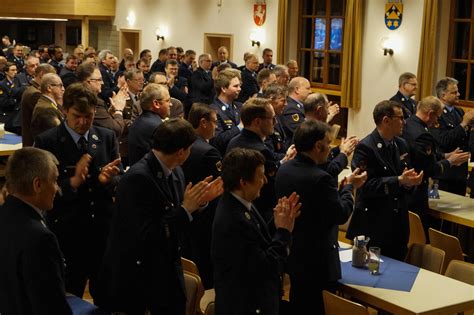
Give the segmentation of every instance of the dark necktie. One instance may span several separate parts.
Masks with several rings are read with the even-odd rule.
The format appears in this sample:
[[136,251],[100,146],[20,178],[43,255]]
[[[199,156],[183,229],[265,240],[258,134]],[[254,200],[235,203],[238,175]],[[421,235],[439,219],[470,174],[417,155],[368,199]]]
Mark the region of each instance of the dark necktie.
[[78,148],[81,153],[81,155],[88,153],[88,150],[87,141],[84,136],[81,136],[77,143],[78,144]]

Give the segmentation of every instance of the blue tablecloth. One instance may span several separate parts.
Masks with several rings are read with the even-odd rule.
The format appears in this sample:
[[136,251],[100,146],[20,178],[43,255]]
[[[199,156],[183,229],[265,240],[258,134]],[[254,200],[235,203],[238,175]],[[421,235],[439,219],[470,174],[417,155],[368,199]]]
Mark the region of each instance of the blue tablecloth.
[[0,138],[0,144],[8,144],[12,145],[21,143],[22,141],[22,140],[21,136],[14,134],[5,134],[4,138]]
[[70,306],[72,310],[74,315],[102,315],[111,314],[102,311],[97,308],[96,306],[85,301],[76,296],[67,296],[67,301]]
[[342,279],[338,280],[342,283],[358,285],[395,290],[410,292],[418,274],[419,268],[415,266],[396,260],[383,256],[382,257],[383,262],[380,265],[380,270],[379,268],[380,275],[371,275],[368,269],[364,268],[357,268],[352,266],[352,262],[341,263]]

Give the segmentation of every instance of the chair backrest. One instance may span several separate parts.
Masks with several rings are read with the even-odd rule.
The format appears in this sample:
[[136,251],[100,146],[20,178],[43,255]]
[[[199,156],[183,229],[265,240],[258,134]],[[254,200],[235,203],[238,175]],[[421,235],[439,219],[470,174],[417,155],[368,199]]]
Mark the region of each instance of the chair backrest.
[[416,213],[409,211],[409,224],[410,232],[409,236],[408,247],[415,243],[420,244],[426,244],[426,238],[422,222],[420,218]]
[[463,261],[464,259],[463,252],[458,238],[431,228],[429,228],[429,234],[430,244],[434,247],[441,249],[445,252],[445,258],[442,270],[442,273],[444,273],[451,260],[459,260]]
[[445,276],[461,281],[474,286],[474,264],[468,262],[457,260],[451,260],[445,272]]
[[323,293],[324,306],[326,315],[338,315],[342,314],[361,315],[369,315],[367,308],[360,304],[351,301],[336,295],[324,290]]
[[209,303],[204,313],[204,315],[214,315],[215,304],[216,303],[212,302],[210,303]]
[[442,268],[445,254],[443,250],[433,247],[427,244],[419,244],[415,243],[410,246],[406,260],[407,263],[423,268],[436,273],[441,273]]
[[200,274],[197,265],[192,261],[185,258],[181,257],[181,262],[183,270],[197,275],[200,276]]
[[198,275],[185,271],[184,272],[184,277],[186,292],[186,315],[196,315],[196,312],[200,311],[200,301],[204,293],[204,289],[200,278]]

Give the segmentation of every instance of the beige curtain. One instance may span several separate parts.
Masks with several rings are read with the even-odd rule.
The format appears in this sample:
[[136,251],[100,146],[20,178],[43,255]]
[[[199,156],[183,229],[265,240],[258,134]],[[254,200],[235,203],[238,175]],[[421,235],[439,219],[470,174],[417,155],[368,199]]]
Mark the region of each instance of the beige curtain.
[[286,60],[285,51],[287,43],[287,24],[288,4],[288,0],[279,0],[278,7],[278,18],[277,41],[277,60],[278,64],[286,64],[285,60]]
[[428,1],[424,0],[423,19],[419,57],[418,71],[417,69],[418,87],[416,97],[419,100],[426,96],[433,95],[433,83],[436,70],[436,39],[437,25],[439,4],[438,0]]
[[362,40],[364,8],[364,0],[347,0],[344,25],[343,52],[341,86],[341,105],[348,108],[359,109],[361,105],[361,77],[362,55]]

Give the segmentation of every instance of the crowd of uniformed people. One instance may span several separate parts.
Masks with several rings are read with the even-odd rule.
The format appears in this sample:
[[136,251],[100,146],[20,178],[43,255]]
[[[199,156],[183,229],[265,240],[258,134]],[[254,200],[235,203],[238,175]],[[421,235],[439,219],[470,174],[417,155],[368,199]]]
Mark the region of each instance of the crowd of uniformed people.
[[[347,233],[349,240],[361,234],[371,237],[369,245],[381,247],[384,255],[403,260],[406,254],[409,231],[408,210],[418,212],[426,229],[435,223],[428,216],[429,179],[435,180],[441,189],[465,196],[468,183],[467,162],[474,147],[474,137],[471,133],[474,112],[458,108],[459,93],[456,79],[444,78],[436,84],[436,95],[415,102],[416,76],[409,72],[401,74],[397,94],[376,104],[373,111],[374,130],[361,140],[353,135],[341,139],[339,146],[333,147],[334,133],[330,123],[339,112],[339,105],[328,101],[326,95],[312,91],[309,80],[299,75],[297,61],[291,60],[285,65],[274,65],[272,49],[263,49],[262,64],[256,54],[246,53],[241,67],[230,61],[227,47],[219,47],[217,61],[210,54],[174,47],[160,50],[158,59],[152,63],[152,51],[145,49],[138,56],[128,47],[120,60],[110,50],[78,47],[64,59],[60,45],[42,46],[24,55],[25,47],[4,36],[0,58],[0,119],[7,130],[22,135],[23,147],[10,157],[6,170],[5,202],[0,211],[0,314],[68,314],[72,312],[65,299],[66,292],[82,298],[87,284],[95,304],[105,311],[122,314],[185,314],[186,297],[181,256],[196,262],[205,289],[215,289],[216,314],[293,314],[324,313],[321,290],[334,290],[341,276],[338,248],[338,228],[352,216]],[[290,274],[290,308],[281,302],[283,273]],[[353,172],[338,185],[338,174],[350,165]]]

